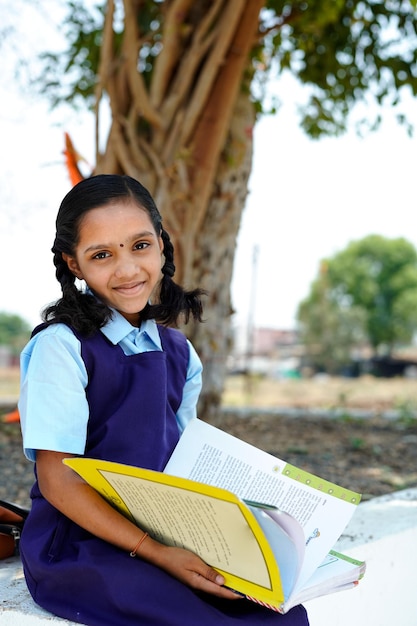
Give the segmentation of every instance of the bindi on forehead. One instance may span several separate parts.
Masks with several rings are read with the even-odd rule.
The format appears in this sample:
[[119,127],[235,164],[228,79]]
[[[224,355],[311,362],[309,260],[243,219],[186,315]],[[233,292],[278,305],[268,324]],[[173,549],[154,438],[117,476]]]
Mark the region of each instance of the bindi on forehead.
[[123,245],[125,244],[121,243],[118,245],[122,248],[125,246]]

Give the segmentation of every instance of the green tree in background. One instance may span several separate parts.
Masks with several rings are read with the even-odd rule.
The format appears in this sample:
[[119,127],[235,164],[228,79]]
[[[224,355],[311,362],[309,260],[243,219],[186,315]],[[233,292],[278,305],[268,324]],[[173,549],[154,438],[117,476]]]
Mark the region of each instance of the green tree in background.
[[351,242],[346,248],[332,258],[322,262],[319,275],[313,284],[309,296],[299,305],[298,316],[302,340],[305,344],[310,362],[333,373],[351,361],[353,348],[368,344],[377,352],[390,354],[394,347],[410,343],[417,330],[417,252],[413,245],[402,238],[390,239],[377,235],[371,235],[358,241]]
[[[322,0],[289,2],[282,0],[100,0],[61,0],[69,9],[61,27],[69,44],[65,53],[46,51],[40,84],[55,105],[65,102],[76,105],[86,104],[97,118],[95,173],[128,173],[148,186],[161,210],[177,251],[177,280],[187,287],[198,285],[209,292],[205,310],[206,323],[186,330],[204,361],[205,373],[200,415],[208,417],[219,404],[225,376],[226,357],[230,350],[230,319],[233,312],[230,291],[237,234],[246,198],[252,158],[252,130],[258,114],[264,110],[265,81],[288,71],[306,86],[306,101],[301,104],[301,124],[310,137],[343,133],[354,104],[369,98],[381,104],[393,103],[402,117],[398,97],[404,86],[416,95],[417,19],[414,3],[404,0]],[[105,139],[99,134],[102,105],[111,107],[111,124]],[[277,137],[271,144],[271,151],[285,149]],[[370,127],[376,127],[379,117],[366,120]],[[279,191],[275,200],[279,210]]]
[[19,316],[17,315],[4,312],[0,312],[0,345],[7,346],[10,348],[13,354],[17,355],[21,350],[30,337],[31,329],[28,323]]

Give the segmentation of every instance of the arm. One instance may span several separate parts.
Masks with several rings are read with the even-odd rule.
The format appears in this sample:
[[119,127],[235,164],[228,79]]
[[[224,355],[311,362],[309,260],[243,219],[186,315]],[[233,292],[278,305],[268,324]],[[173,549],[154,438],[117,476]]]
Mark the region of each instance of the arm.
[[[73,521],[91,533],[129,553],[137,544],[143,534],[134,524],[115,510],[92,488],[61,462],[71,454],[42,450],[37,450],[37,467],[39,487],[43,496],[56,508]],[[139,556],[164,570],[185,584],[196,590],[206,592],[222,598],[237,599],[237,595],[223,586],[224,580],[222,576],[193,553],[185,549],[166,546],[148,537],[139,548]]]

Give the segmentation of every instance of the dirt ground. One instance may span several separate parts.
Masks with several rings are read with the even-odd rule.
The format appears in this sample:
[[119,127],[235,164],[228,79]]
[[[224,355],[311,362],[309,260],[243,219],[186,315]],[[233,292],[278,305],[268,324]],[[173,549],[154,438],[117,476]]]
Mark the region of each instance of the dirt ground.
[[[276,380],[260,379],[249,381],[243,378],[231,378],[227,381],[224,402],[225,406],[252,407],[246,419],[238,418],[238,413],[221,417],[222,428],[242,439],[314,474],[363,494],[363,500],[397,490],[417,486],[417,381],[410,379],[377,379],[369,376],[358,379],[348,379],[321,377],[314,380]],[[289,408],[297,416],[288,416]],[[280,406],[285,408],[280,416]]]
[[[397,490],[417,486],[417,422],[415,410],[417,398],[417,382],[410,380],[382,380],[368,379],[360,381],[338,380],[295,381],[252,381],[248,387],[248,381],[233,378],[227,382],[224,403],[229,408],[218,416],[216,426],[274,455],[321,477],[363,494],[363,500]],[[22,456],[19,424],[0,424],[0,498],[7,498],[23,504],[29,503],[28,493],[32,480],[32,466]],[[308,414],[311,409],[322,409],[326,417]],[[296,416],[287,415],[290,408],[298,409]],[[336,408],[343,411],[337,418],[331,410]],[[281,412],[278,407],[286,407]],[[357,417],[358,409],[362,413]]]
[[417,486],[417,421],[392,421],[378,417],[363,419],[338,418],[334,419],[307,417],[291,417],[255,413],[248,417],[242,418],[226,415],[222,418],[221,428],[234,435],[290,463],[330,481],[363,494],[363,500],[397,490]]

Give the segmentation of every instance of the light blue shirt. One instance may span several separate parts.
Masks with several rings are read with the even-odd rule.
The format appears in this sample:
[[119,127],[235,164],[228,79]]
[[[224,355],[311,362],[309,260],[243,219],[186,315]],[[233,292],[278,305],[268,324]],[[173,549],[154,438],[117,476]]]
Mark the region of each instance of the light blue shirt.
[[[23,350],[21,356],[21,387],[19,403],[24,452],[28,459],[35,461],[37,448],[82,455],[85,449],[89,410],[85,391],[88,380],[86,368],[81,355],[81,345],[69,327],[63,324],[52,324],[32,338]],[[113,318],[100,330],[114,345],[119,344],[127,356],[148,351],[163,351],[157,325],[154,320],[143,321],[140,328],[133,327],[118,311],[112,310]],[[188,341],[190,355],[182,400],[176,416],[180,434],[189,421],[196,416],[196,409],[202,383],[202,364],[192,344]]]

